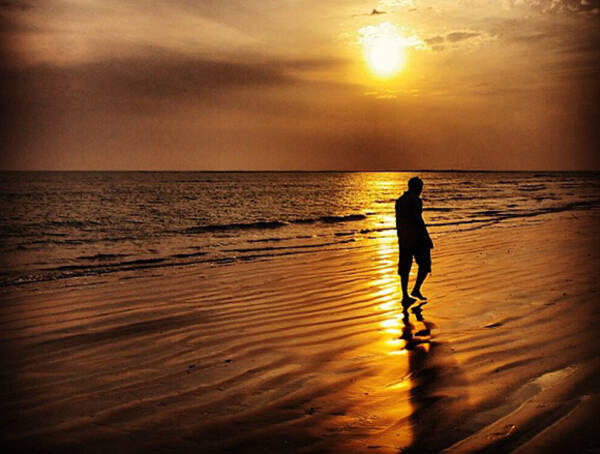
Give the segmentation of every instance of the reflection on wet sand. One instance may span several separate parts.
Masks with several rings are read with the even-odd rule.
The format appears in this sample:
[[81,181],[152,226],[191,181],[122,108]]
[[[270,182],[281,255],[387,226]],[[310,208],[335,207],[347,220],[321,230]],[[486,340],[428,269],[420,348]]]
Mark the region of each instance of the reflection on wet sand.
[[[386,342],[394,347],[387,354],[402,360],[407,370],[396,388],[401,388],[406,392],[394,403],[400,408],[404,408],[405,417],[398,420],[392,426],[393,431],[400,433],[403,443],[395,445],[402,452],[412,452],[416,453],[437,452],[449,446],[456,440],[455,436],[459,433],[460,416],[466,414],[468,400],[465,394],[466,380],[454,357],[451,347],[433,339],[432,331],[437,327],[432,321],[426,319],[424,313],[425,302],[414,305],[409,309],[402,306],[402,302],[398,300],[398,276],[396,272],[396,261],[398,252],[396,239],[392,234],[386,241],[380,240],[378,248],[379,258],[382,263],[381,272],[386,274],[383,278],[376,281],[378,285],[385,285],[389,290],[389,300],[380,306],[380,309],[389,310],[390,317],[382,323],[386,336],[394,337]],[[406,272],[411,274],[411,281],[415,281],[416,267],[412,266]],[[391,409],[379,408],[380,413],[389,413]],[[395,218],[388,221],[393,224]]]
[[[427,303],[422,303],[410,310],[415,318],[415,323],[411,322],[411,315],[406,309],[403,314],[403,325],[401,338],[405,341],[405,348],[408,353],[408,363],[411,384],[410,401],[413,408],[409,419],[412,431],[412,442],[410,446],[400,451],[403,453],[419,453],[438,452],[460,437],[459,427],[462,415],[466,415],[468,398],[464,392],[466,380],[462,371],[454,359],[450,347],[432,339],[432,331],[436,326],[433,322],[426,320],[423,313],[423,306]],[[453,389],[461,390],[454,394]]]

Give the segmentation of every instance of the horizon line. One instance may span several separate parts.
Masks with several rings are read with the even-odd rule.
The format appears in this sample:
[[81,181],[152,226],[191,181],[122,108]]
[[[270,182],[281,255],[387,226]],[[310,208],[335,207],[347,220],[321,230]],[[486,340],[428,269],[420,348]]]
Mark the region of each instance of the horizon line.
[[1,173],[53,172],[57,173],[62,172],[112,172],[131,173],[138,172],[142,173],[165,172],[169,172],[173,173],[180,172],[219,173],[397,173],[418,172],[441,173],[498,173],[502,172],[511,173],[536,173],[534,172],[547,173],[571,172],[578,173],[596,173],[600,172],[600,168],[596,169],[556,169],[552,170],[544,169],[454,169],[400,169],[378,170],[350,170],[328,169],[316,169],[312,170],[306,169],[270,169],[248,170],[237,169],[219,170],[191,169],[92,169],[0,169]]

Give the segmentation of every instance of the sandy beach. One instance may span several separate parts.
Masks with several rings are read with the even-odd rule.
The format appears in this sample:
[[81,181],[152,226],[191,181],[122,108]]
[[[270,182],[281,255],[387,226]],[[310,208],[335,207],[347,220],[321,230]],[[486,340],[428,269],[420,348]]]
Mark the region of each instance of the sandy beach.
[[60,452],[329,453],[598,452],[600,436],[598,419],[600,376],[599,312],[600,226],[597,212],[576,210],[499,223],[495,226],[439,236],[433,254],[433,273],[423,288],[430,301],[405,318],[400,303],[395,232],[375,238],[348,243],[346,250],[322,250],[264,261],[217,266],[187,266],[161,273],[146,269],[133,279],[118,273],[89,284],[82,279],[71,279],[69,286],[46,283],[16,288],[2,295],[2,379],[1,394],[3,443],[13,452]]

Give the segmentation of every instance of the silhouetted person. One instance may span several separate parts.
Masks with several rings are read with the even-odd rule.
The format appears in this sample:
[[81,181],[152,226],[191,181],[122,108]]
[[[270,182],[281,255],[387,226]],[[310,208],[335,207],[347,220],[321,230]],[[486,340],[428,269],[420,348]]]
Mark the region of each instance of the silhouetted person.
[[[431,270],[431,260],[430,251],[433,245],[422,217],[422,202],[420,196],[423,186],[422,180],[417,177],[412,177],[408,183],[408,190],[401,197],[396,200],[395,208],[399,250],[398,274],[400,275],[403,295],[402,303],[404,307],[408,307],[418,299],[423,300],[427,299],[421,292],[421,287],[427,275]],[[408,282],[410,270],[412,265],[413,256],[419,267],[416,281],[410,297],[408,293]]]

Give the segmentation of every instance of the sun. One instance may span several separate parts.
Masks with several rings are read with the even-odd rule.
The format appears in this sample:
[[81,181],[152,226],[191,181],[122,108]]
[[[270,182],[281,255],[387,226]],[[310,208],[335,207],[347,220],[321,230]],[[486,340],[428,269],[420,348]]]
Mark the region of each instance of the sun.
[[382,24],[363,27],[359,31],[359,41],[363,47],[363,52],[365,60],[369,69],[374,76],[384,79],[388,79],[398,74],[404,69],[407,58],[407,48],[416,46],[420,44],[418,39],[414,36],[406,37],[398,27],[388,22],[380,23]]
[[382,36],[371,41],[364,49],[366,61],[371,71],[376,75],[382,78],[388,78],[393,76],[400,72],[403,68],[406,60],[406,54],[405,49],[400,46],[397,40],[390,36]]

